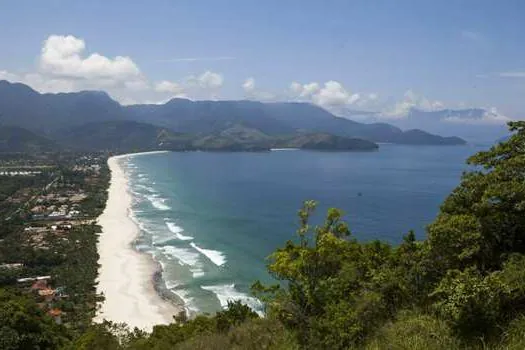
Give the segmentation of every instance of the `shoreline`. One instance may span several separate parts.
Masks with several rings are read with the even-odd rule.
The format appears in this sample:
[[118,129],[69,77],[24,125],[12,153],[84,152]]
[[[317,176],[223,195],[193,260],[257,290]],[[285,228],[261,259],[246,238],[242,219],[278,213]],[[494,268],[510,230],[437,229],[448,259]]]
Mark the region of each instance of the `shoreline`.
[[173,322],[173,316],[184,310],[183,306],[178,306],[161,297],[157,292],[155,284],[156,277],[159,272],[158,264],[147,254],[138,252],[133,245],[140,231],[138,227],[129,215],[132,202],[132,197],[128,190],[128,180],[118,161],[120,159],[143,154],[162,153],[167,151],[159,151],[113,156],[108,159],[111,176],[106,207],[97,220],[102,229],[97,245],[99,256],[99,272],[97,280],[97,293],[104,295],[105,299],[99,306],[93,321],[99,323],[105,319],[117,323],[125,323],[132,328],[136,327],[150,332],[155,324],[168,324]]

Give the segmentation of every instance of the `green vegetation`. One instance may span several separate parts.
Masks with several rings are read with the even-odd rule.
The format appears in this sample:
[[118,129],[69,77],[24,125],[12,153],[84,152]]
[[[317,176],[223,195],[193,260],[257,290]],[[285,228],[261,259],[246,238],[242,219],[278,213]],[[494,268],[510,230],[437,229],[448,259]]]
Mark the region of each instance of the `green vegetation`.
[[131,152],[155,150],[190,151],[194,150],[211,151],[267,151],[273,148],[297,148],[327,150],[374,150],[379,147],[374,143],[364,140],[319,133],[313,134],[302,133],[298,134],[293,133],[289,136],[270,136],[258,130],[238,124],[233,125],[221,131],[207,134],[187,134],[177,133],[165,128],[156,127],[150,124],[128,121],[113,121],[92,123],[71,130],[59,139],[61,143],[73,149],[88,150],[109,150],[117,152]]
[[[110,145],[120,150],[126,145],[126,151],[153,145],[158,146],[153,130],[164,129],[171,133],[180,133],[193,135],[198,139],[204,136],[212,136],[218,140],[209,143],[209,150],[216,150],[218,145],[225,144],[222,150],[245,150],[243,139],[231,136],[238,133],[237,128],[248,129],[252,141],[248,150],[253,150],[258,145],[254,142],[259,133],[273,138],[285,135],[295,135],[299,132],[314,133],[324,133],[342,137],[368,140],[374,142],[388,142],[406,144],[456,145],[466,143],[462,139],[455,137],[442,137],[419,130],[403,131],[395,126],[383,123],[366,124],[335,116],[323,108],[307,103],[264,103],[253,101],[195,101],[175,98],[162,105],[140,105],[122,106],[102,91],[85,91],[73,93],[41,94],[24,85],[0,80],[0,125],[20,127],[72,147],[83,146],[82,150],[99,150],[110,149]],[[114,129],[116,122],[128,122],[127,127],[136,122],[142,125],[136,125],[128,133]],[[88,136],[91,132],[104,143],[98,144],[94,138],[91,142]],[[106,128],[89,130],[94,125],[108,123]],[[234,146],[227,147],[231,139],[237,140]],[[0,129],[0,151],[2,148],[2,134]],[[39,145],[44,140],[33,139]],[[179,147],[185,144],[177,142]]]
[[0,152],[21,152],[25,153],[38,152],[49,152],[58,150],[58,145],[54,142],[42,136],[22,128],[13,126],[0,126]]
[[[510,139],[472,157],[467,161],[476,169],[464,174],[461,183],[444,202],[436,219],[428,228],[428,239],[417,241],[413,232],[408,232],[397,247],[380,241],[360,242],[353,238],[340,210],[330,209],[323,223],[314,226],[310,221],[317,203],[308,200],[299,212],[300,224],[296,239],[289,241],[269,257],[268,270],[279,283],[269,286],[254,282],[253,291],[266,305],[266,317],[262,319],[240,302],[230,303],[228,308],[212,316],[202,315],[188,321],[183,313],[175,317],[173,324],[156,326],[151,334],[109,323],[89,326],[81,332],[75,333],[55,328],[29,304],[16,297],[0,298],[0,302],[11,303],[36,324],[28,334],[32,347],[35,341],[50,341],[42,347],[74,349],[376,349],[494,349],[524,349],[525,343],[525,122],[509,123],[514,135]],[[22,348],[19,341],[24,328],[17,322],[7,322],[0,330],[6,348]]]
[[[100,215],[105,205],[109,180],[109,170],[106,165],[106,157],[99,154],[60,153],[42,155],[37,160],[30,157],[4,156],[0,161],[3,169],[37,171],[35,175],[3,175],[0,184],[0,192],[5,195],[0,202],[0,310],[6,311],[0,317],[0,337],[4,342],[0,344],[0,349],[53,349],[62,347],[83,334],[90,325],[100,298],[96,293],[95,282],[98,268],[97,235],[101,228],[91,220]],[[41,210],[61,206],[76,210],[82,215],[62,218],[44,217],[36,219],[31,211],[35,208]]]

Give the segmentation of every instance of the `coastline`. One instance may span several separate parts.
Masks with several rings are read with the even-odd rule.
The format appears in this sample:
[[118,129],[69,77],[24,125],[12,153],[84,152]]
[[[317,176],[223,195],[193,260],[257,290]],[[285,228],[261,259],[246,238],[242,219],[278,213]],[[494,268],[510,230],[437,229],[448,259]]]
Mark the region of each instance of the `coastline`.
[[173,322],[173,316],[184,310],[183,306],[178,306],[164,299],[157,293],[154,282],[159,266],[149,255],[141,253],[134,249],[133,244],[139,233],[139,229],[129,215],[132,202],[132,198],[128,190],[128,180],[117,159],[144,154],[161,153],[161,152],[148,152],[115,156],[108,159],[111,176],[106,206],[98,221],[102,229],[97,245],[100,266],[97,281],[97,293],[102,293],[106,299],[101,303],[93,321],[100,323],[105,319],[113,322],[120,323],[124,322],[132,328],[136,327],[150,332],[155,324],[168,324]]

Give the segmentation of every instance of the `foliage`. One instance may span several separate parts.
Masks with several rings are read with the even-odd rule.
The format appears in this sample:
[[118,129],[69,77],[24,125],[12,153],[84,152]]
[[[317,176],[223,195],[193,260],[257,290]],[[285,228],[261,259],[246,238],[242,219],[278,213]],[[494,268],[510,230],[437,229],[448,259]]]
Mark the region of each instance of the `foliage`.
[[[155,326],[151,334],[108,323],[87,327],[87,323],[75,323],[87,329],[72,342],[67,344],[68,332],[56,333],[59,329],[35,308],[13,296],[0,298],[3,305],[0,315],[9,327],[0,328],[1,338],[7,348],[17,348],[21,338],[31,342],[44,341],[49,349],[65,344],[80,349],[371,349],[523,349],[525,333],[525,122],[510,123],[514,134],[509,140],[470,158],[469,163],[476,168],[464,175],[461,183],[444,202],[436,219],[428,228],[428,239],[417,241],[413,232],[407,233],[397,247],[379,241],[359,242],[353,238],[340,210],[330,208],[324,221],[318,226],[309,223],[317,203],[308,200],[299,212],[299,226],[296,239],[287,242],[269,257],[268,270],[278,283],[268,287],[257,281],[251,289],[266,305],[266,317],[262,319],[240,302],[229,303],[228,308],[212,316],[200,315],[190,320],[182,315],[175,317],[173,324]],[[37,255],[32,258],[35,266],[41,263],[56,264],[56,274],[80,295],[92,287],[96,253],[91,230],[82,237],[88,244],[78,251],[88,253],[90,266],[84,269],[78,267],[83,258],[69,246],[65,246],[68,259],[47,261]],[[78,280],[69,275],[67,268],[80,274]],[[83,285],[81,278],[90,280]],[[84,295],[81,300],[91,300]]]
[[63,327],[56,325],[54,321],[38,308],[35,302],[28,298],[0,289],[0,348],[5,350],[18,349],[54,349],[58,348],[67,342],[69,337],[68,333]]
[[443,321],[431,316],[413,312],[401,312],[397,319],[388,323],[379,330],[376,336],[365,348],[369,350],[389,349],[390,350],[417,350],[421,349],[430,350],[440,350],[445,349],[450,350],[461,349],[460,345],[447,324]]

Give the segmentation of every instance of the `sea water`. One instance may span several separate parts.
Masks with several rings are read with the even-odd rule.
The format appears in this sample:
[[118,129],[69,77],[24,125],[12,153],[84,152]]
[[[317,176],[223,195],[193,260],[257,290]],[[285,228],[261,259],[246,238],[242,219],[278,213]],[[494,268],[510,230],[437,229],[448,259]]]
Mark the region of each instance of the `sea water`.
[[189,313],[212,313],[226,306],[229,300],[239,300],[256,310],[261,311],[260,302],[249,294],[249,287],[256,279],[271,284],[272,279],[266,271],[266,257],[288,240],[294,238],[298,226],[297,211],[304,200],[312,199],[320,202],[313,222],[320,223],[327,208],[336,207],[344,210],[353,236],[363,241],[379,239],[396,244],[412,228],[420,239],[425,237],[425,226],[433,220],[442,202],[454,187],[458,185],[462,172],[466,169],[465,158],[485,147],[475,146],[416,146],[382,145],[377,152],[356,152],[276,151],[257,153],[214,153],[198,152],[147,154],[120,159],[121,164],[129,179],[130,191],[134,198],[131,215],[142,232],[135,245],[138,250],[152,255],[162,267],[162,278],[166,288],[185,304]]

